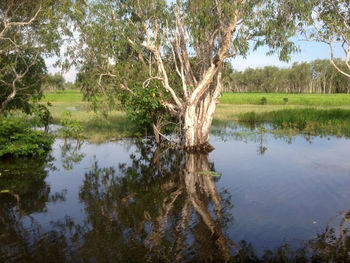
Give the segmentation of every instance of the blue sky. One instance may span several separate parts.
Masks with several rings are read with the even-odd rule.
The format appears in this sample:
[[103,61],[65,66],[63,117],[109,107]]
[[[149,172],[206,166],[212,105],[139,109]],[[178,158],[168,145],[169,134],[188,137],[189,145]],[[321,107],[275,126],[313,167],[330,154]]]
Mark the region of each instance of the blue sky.
[[[323,43],[317,42],[310,42],[301,40],[296,42],[300,49],[300,52],[291,55],[291,59],[288,63],[280,61],[276,55],[272,56],[266,56],[266,52],[268,51],[268,48],[262,47],[255,52],[250,52],[246,59],[239,57],[232,60],[232,64],[234,69],[241,71],[249,67],[253,68],[262,67],[269,65],[270,66],[287,67],[291,65],[295,62],[309,62],[318,59],[330,59],[330,50],[329,46]],[[341,50],[339,46],[335,48],[335,56],[341,58],[342,56]]]
[[[306,61],[309,62],[318,59],[330,59],[330,51],[329,46],[323,43],[303,41],[301,40],[295,43],[300,47],[301,51],[299,53],[295,53],[291,55],[291,59],[288,63],[279,61],[278,57],[276,55],[272,56],[266,56],[266,52],[268,51],[268,48],[262,47],[254,52],[250,52],[246,58],[238,57],[231,60],[234,69],[241,71],[249,67],[254,68],[262,67],[270,65],[271,66],[286,67],[290,66],[294,62],[302,62]],[[76,71],[73,67],[69,72],[64,73],[64,76],[67,81],[74,81],[76,76]],[[54,58],[46,60],[47,66],[50,73],[54,73],[59,71],[59,69],[53,67]],[[335,50],[335,57],[342,57],[342,51],[339,46]]]

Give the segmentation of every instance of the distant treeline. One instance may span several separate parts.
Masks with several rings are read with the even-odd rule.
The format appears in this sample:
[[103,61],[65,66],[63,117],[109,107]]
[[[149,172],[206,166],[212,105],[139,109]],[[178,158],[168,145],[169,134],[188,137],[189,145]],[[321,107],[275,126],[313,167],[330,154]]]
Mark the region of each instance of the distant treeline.
[[[297,93],[350,93],[350,79],[338,72],[334,67],[329,60],[316,60],[309,63],[305,62],[301,63],[295,63],[289,68],[280,68],[273,66],[267,66],[263,68],[259,68],[255,69],[249,68],[242,72],[233,71],[225,66],[224,73],[225,91],[240,92],[274,92]],[[337,64],[340,68],[345,67],[345,63],[339,60],[338,59]]]
[[63,76],[59,73],[54,73],[56,74],[46,74],[43,79],[42,86],[42,90],[46,91],[47,92],[56,92],[66,90],[72,90],[77,88],[75,84],[71,82],[66,82]]

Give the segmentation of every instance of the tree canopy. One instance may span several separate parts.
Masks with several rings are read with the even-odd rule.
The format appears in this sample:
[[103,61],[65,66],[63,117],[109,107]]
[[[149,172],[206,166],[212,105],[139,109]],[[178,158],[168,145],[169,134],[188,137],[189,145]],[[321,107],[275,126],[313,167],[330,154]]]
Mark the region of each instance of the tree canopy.
[[[336,69],[345,76],[350,78],[350,12],[349,14],[350,6],[350,2],[347,0],[310,0],[306,1],[295,1],[293,8],[290,12],[296,14],[299,20],[302,34],[306,37],[307,40],[322,42],[328,45],[330,49],[330,54],[331,62]],[[345,68],[340,65],[336,59],[335,52],[335,48],[340,46],[343,53],[343,59],[345,62]]]
[[124,61],[128,65],[141,65],[146,73],[141,76],[143,89],[153,84],[161,93],[168,96],[161,96],[161,105],[178,118],[182,127],[184,144],[189,148],[207,145],[210,127],[218,98],[222,92],[221,72],[224,61],[230,58],[247,55],[251,42],[253,50],[262,45],[268,45],[272,52],[278,52],[280,59],[288,59],[289,54],[297,49],[289,39],[294,33],[294,20],[285,13],[285,1],[260,0],[222,1],[178,1],[171,3],[164,0],[146,1],[131,0],[125,1],[106,1],[94,0],[87,3],[77,2],[76,24],[81,42],[73,56],[82,59],[84,67],[94,76],[96,85],[90,84],[89,94],[107,94],[123,90],[132,93],[133,87],[128,74],[115,74]]
[[4,113],[11,105],[17,104],[17,108],[24,104],[12,102],[15,98],[28,102],[28,98],[32,95],[36,97],[38,86],[33,90],[33,81],[39,86],[39,79],[43,76],[39,74],[39,68],[41,73],[45,73],[45,66],[43,57],[54,54],[59,55],[59,53],[63,31],[61,26],[64,21],[62,20],[63,12],[66,1],[60,1],[52,0],[46,1],[42,0],[38,1],[22,0],[24,1],[10,0],[3,0],[0,3],[0,85],[1,90],[0,107],[0,114]]

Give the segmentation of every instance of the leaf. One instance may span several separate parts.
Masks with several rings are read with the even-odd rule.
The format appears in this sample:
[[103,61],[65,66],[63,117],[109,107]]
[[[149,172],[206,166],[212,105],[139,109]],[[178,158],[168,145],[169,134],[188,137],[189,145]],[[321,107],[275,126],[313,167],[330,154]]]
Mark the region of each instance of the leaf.
[[201,175],[206,175],[210,176],[217,177],[221,176],[221,174],[217,172],[213,171],[201,171],[197,173]]
[[1,189],[0,194],[3,193],[10,193],[10,190],[6,189],[3,190],[2,191]]

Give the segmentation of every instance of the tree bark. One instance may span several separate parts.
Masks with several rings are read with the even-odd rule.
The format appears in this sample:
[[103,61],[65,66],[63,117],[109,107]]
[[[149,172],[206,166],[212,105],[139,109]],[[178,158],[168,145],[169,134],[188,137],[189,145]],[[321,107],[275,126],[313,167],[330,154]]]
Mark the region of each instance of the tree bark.
[[0,115],[3,115],[4,114],[8,104],[11,100],[13,100],[16,95],[16,89],[13,89],[13,90],[6,99],[6,100],[1,103],[0,111]]
[[210,152],[215,148],[209,144],[209,137],[210,129],[214,115],[219,96],[221,95],[222,89],[222,83],[221,74],[220,70],[217,76],[217,81],[215,89],[212,91],[208,90],[200,99],[200,100],[189,105],[185,108],[184,119],[184,129],[185,145],[185,149],[190,152]]

